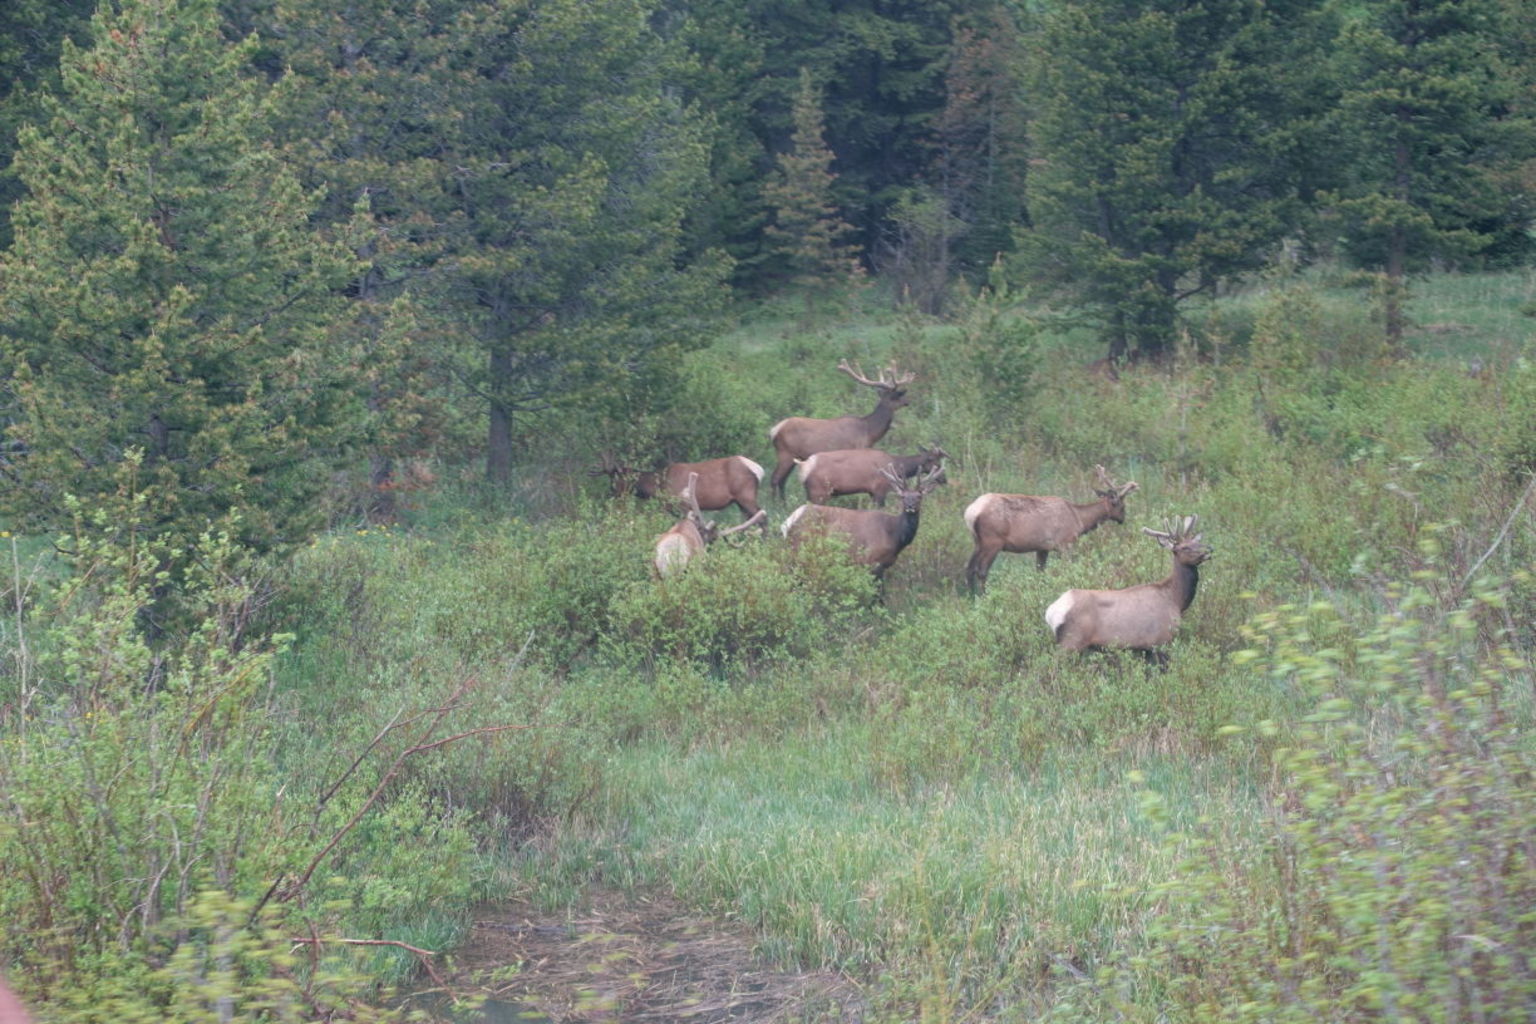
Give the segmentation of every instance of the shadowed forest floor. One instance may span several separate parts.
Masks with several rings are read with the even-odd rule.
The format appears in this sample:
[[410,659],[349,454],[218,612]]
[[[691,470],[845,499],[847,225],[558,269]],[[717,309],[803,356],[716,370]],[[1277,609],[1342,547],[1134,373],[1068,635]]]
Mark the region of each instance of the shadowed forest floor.
[[451,982],[460,993],[483,993],[490,999],[484,1020],[572,1022],[628,1021],[747,1022],[855,1022],[863,1019],[865,1003],[858,985],[834,972],[780,972],[761,962],[749,931],[730,923],[689,914],[672,897],[599,891],[578,910],[547,912],[517,901],[480,906],[468,941],[456,952]]

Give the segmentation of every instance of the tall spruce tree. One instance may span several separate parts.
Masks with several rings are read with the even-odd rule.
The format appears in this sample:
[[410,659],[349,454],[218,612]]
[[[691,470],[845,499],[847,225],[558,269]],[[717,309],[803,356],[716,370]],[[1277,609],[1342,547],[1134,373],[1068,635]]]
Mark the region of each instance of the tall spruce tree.
[[831,169],[833,155],[826,145],[819,91],[808,69],[802,69],[794,109],[795,129],[789,150],[779,155],[776,170],[763,184],[764,204],[771,218],[765,230],[767,245],[766,261],[774,267],[774,276],[784,284],[801,291],[810,307],[816,296],[846,284],[859,274],[858,249],[848,241],[854,230],[842,219],[832,198],[832,186],[836,176]]
[[11,206],[22,193],[20,182],[11,168],[18,127],[34,118],[38,111],[37,88],[45,83],[53,84],[57,77],[58,56],[65,37],[83,40],[94,0],[12,0],[0,5],[0,251],[10,243],[9,215]]
[[1508,22],[1514,9],[1498,0],[1375,0],[1360,5],[1341,38],[1342,92],[1335,131],[1346,180],[1335,207],[1343,222],[1346,244],[1357,261],[1381,271],[1386,279],[1383,307],[1387,345],[1399,349],[1407,323],[1403,309],[1407,273],[1433,259],[1453,262],[1480,253],[1498,240],[1511,204],[1500,178],[1532,153],[1532,111],[1518,103],[1518,77],[1500,63],[1500,53],[1509,38],[1517,38],[1518,22]]
[[67,515],[65,496],[111,493],[128,450],[144,452],[139,484],[148,501],[148,529],[170,538],[193,536],[239,509],[238,538],[257,549],[280,549],[304,539],[319,522],[316,494],[357,427],[350,353],[333,343],[343,290],[357,267],[347,248],[318,236],[309,221],[318,199],[301,188],[267,140],[274,110],[287,101],[282,83],[275,88],[249,74],[251,43],[230,46],[222,37],[215,0],[108,0],[93,17],[90,49],[64,45],[60,91],[46,100],[47,121],[22,130],[16,163],[27,192],[14,211],[15,244],[0,260],[0,359],[15,369],[0,509],[36,527],[57,528]]
[[1082,0],[1045,13],[1034,56],[1030,213],[1034,224],[1022,238],[1028,268],[1037,278],[1067,290],[1101,317],[1111,358],[1157,357],[1173,344],[1181,302],[1211,291],[1220,280],[1261,265],[1277,240],[1297,223],[1298,159],[1309,147],[1312,59],[1322,25],[1317,0],[1211,2],[1207,0]]
[[666,382],[684,351],[705,344],[723,299],[728,260],[713,252],[685,259],[685,221],[692,199],[708,190],[708,138],[696,115],[669,90],[679,53],[651,30],[651,8],[640,0],[533,0],[525,5],[484,4],[475,15],[495,23],[495,31],[477,32],[482,45],[460,60],[458,129],[445,143],[441,162],[451,184],[449,259],[440,278],[472,341],[460,376],[487,409],[486,470],[493,485],[510,481],[517,445],[538,435],[541,412],[576,405],[628,417],[666,399]]
[[317,219],[332,230],[347,224],[359,199],[366,196],[373,229],[360,239],[356,255],[366,265],[348,292],[354,304],[352,343],[362,357],[359,369],[366,383],[368,486],[350,491],[371,518],[387,520],[395,516],[397,493],[422,478],[399,471],[404,461],[465,445],[466,438],[445,438],[454,421],[449,352],[440,312],[412,292],[444,258],[453,181],[442,162],[445,141],[455,136],[462,99],[459,54],[478,48],[487,21],[461,0],[355,0],[342,9],[308,0],[276,0],[271,10],[254,15],[270,49],[263,58],[285,68],[298,80],[275,128],[286,158],[306,188],[324,191]]

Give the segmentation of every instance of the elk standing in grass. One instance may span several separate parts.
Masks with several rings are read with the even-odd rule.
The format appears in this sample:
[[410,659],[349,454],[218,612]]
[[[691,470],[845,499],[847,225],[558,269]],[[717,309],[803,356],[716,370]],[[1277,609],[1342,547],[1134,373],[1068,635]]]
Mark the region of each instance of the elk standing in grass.
[[901,477],[887,467],[886,476],[902,502],[902,511],[894,516],[877,509],[857,509],[804,503],[784,521],[782,532],[795,545],[806,535],[815,533],[846,538],[853,560],[859,564],[870,566],[877,578],[881,578],[917,534],[922,499],[941,482],[942,466],[938,466],[911,486]]
[[964,516],[974,540],[975,548],[966,568],[967,583],[973,595],[984,588],[991,565],[1000,552],[1035,552],[1039,569],[1045,569],[1049,552],[1067,550],[1082,534],[1092,531],[1105,521],[1124,523],[1125,498],[1139,486],[1135,482],[1116,484],[1101,464],[1095,468],[1099,484],[1096,500],[1086,503],[1073,503],[1059,497],[990,493],[981,495],[967,507]]
[[[942,467],[944,459],[950,457],[941,447],[923,447],[917,455],[893,456],[879,449],[869,448],[840,450],[817,453],[799,462],[801,479],[809,502],[823,505],[829,497],[862,493],[871,495],[876,506],[883,507],[893,486],[883,469],[890,466],[901,479],[912,479]],[[941,476],[936,482],[945,483]]]
[[1142,530],[1172,553],[1173,565],[1170,575],[1162,581],[1113,590],[1069,589],[1046,609],[1045,619],[1060,647],[1074,652],[1094,648],[1132,649],[1160,665],[1166,665],[1166,653],[1157,649],[1170,642],[1184,614],[1194,599],[1199,579],[1199,566],[1211,555],[1211,549],[1202,543],[1202,536],[1194,531],[1199,517],[1189,516],[1169,524],[1168,531]]
[[694,494],[699,475],[691,473],[681,495],[688,508],[684,517],[656,539],[654,564],[657,576],[664,577],[676,574],[686,567],[690,561],[702,554],[708,545],[718,538],[736,533],[758,524],[766,518],[766,513],[759,509],[746,522],[722,531],[715,523],[704,518]]
[[770,428],[770,438],[775,448],[777,461],[772,477],[772,484],[779,498],[783,499],[785,482],[797,459],[802,460],[820,452],[873,447],[890,429],[895,410],[908,404],[906,387],[916,377],[915,373],[899,374],[893,365],[881,371],[877,381],[865,377],[856,365],[850,365],[846,359],[839,362],[838,368],[860,383],[876,389],[879,397],[876,409],[864,416],[847,416],[829,419],[793,417],[782,420]]
[[696,477],[695,498],[700,509],[711,511],[719,510],[735,504],[749,521],[759,512],[758,487],[765,471],[761,465],[744,456],[735,455],[692,463],[673,463],[658,471],[643,471],[617,463],[611,455],[604,454],[601,469],[593,471],[594,475],[607,474],[611,479],[613,496],[618,497],[631,493],[642,499],[660,496],[681,499],[691,477]]

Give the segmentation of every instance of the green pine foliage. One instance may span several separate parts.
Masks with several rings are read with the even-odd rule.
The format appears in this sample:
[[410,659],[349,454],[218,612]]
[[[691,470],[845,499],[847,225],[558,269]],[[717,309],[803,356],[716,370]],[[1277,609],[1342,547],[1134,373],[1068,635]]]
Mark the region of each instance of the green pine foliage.
[[1178,1],[1154,4],[1094,0],[1061,7],[1043,16],[1034,47],[1032,154],[1039,164],[1030,179],[1030,230],[1023,236],[1025,272],[1059,289],[1099,318],[1111,359],[1166,356],[1175,342],[1181,304],[1244,272],[1263,266],[1282,237],[1296,227],[1303,169],[1315,142],[1307,67],[1325,38],[1319,3],[1213,5]]
[[764,259],[776,266],[784,284],[808,295],[849,283],[859,276],[858,250],[849,239],[853,229],[841,219],[833,199],[833,153],[825,146],[823,120],[818,88],[808,68],[801,70],[794,106],[795,127],[789,150],[778,155],[778,171],[764,184],[763,201],[771,216],[765,231],[768,250]]
[[1532,155],[1532,111],[1515,97],[1518,79],[1500,67],[1500,40],[1512,27],[1513,12],[1498,3],[1387,2],[1365,4],[1341,34],[1340,75],[1344,84],[1334,117],[1335,136],[1346,143],[1339,155],[1343,179],[1335,206],[1348,250],[1361,264],[1385,273],[1388,283],[1382,302],[1388,343],[1397,349],[1406,330],[1401,292],[1406,274],[1432,260],[1455,263],[1480,254],[1498,241],[1510,211],[1503,178],[1515,163]]
[[188,539],[242,507],[238,536],[256,549],[284,550],[304,540],[321,523],[316,498],[326,474],[359,430],[352,357],[334,331],[346,312],[340,293],[357,267],[347,248],[317,233],[309,220],[318,202],[288,171],[266,135],[286,92],[246,73],[251,44],[225,44],[214,4],[147,0],[103,8],[93,23],[91,49],[65,44],[62,88],[47,104],[48,121],[23,130],[17,163],[29,192],[14,215],[15,242],[0,262],[0,306],[6,327],[0,347],[11,370],[14,399],[7,436],[17,449],[0,502],[14,521],[53,530],[67,521],[65,498],[106,494],[129,451],[142,451],[141,487],[152,510],[143,523],[153,536]]

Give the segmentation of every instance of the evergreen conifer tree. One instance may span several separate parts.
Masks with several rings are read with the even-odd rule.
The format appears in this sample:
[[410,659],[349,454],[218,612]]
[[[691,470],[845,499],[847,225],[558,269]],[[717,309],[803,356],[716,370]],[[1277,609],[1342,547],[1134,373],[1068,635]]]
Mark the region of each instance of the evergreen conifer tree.
[[57,528],[67,519],[66,494],[86,498],[112,492],[129,449],[144,453],[139,482],[149,504],[148,529],[170,539],[193,536],[239,509],[238,539],[259,550],[281,549],[305,539],[320,520],[316,499],[329,468],[352,439],[358,424],[349,353],[334,343],[333,329],[344,308],[341,292],[357,266],[345,246],[318,237],[309,220],[318,199],[301,188],[267,140],[274,109],[286,102],[282,91],[249,74],[251,43],[230,45],[222,38],[216,0],[110,0],[94,16],[89,50],[65,43],[60,90],[46,100],[47,121],[22,130],[16,164],[28,192],[15,209],[13,247],[0,258],[0,361],[14,368],[0,508],[35,528]]
[[1299,221],[1300,160],[1315,146],[1315,52],[1321,39],[1320,0],[1209,2],[1202,0],[1085,0],[1055,7],[1042,16],[1042,31],[1034,46],[1030,229],[1021,239],[1030,273],[1071,293],[1100,316],[1112,359],[1159,356],[1174,343],[1180,304],[1194,295],[1209,294],[1220,280],[1264,264],[1276,242]]
[[1383,309],[1387,345],[1399,349],[1407,322],[1403,308],[1407,273],[1430,259],[1453,261],[1478,253],[1498,239],[1509,197],[1499,177],[1533,152],[1533,110],[1519,105],[1514,87],[1519,79],[1498,61],[1506,36],[1513,35],[1512,9],[1498,0],[1371,0],[1346,27],[1340,47],[1343,89],[1335,128],[1345,181],[1334,206],[1343,221],[1347,246],[1358,262],[1381,271],[1385,278]]
[[834,154],[826,147],[819,94],[808,69],[801,69],[794,107],[795,129],[789,150],[778,157],[776,171],[763,183],[764,203],[771,217],[765,229],[769,259],[778,266],[777,277],[804,294],[809,305],[816,295],[848,283],[859,275],[857,250],[847,241],[853,230],[840,216],[832,198]]

